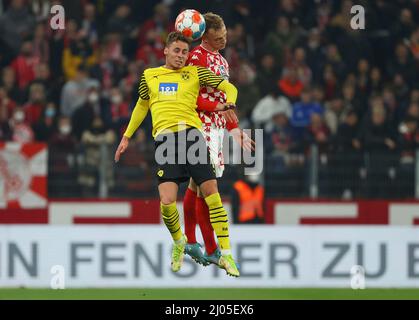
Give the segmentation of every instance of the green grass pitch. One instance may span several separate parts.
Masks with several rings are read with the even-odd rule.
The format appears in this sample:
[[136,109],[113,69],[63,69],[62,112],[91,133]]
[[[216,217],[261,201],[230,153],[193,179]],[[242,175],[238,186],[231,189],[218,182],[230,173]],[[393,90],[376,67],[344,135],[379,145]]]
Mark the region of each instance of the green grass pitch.
[[210,288],[150,289],[151,288],[115,289],[66,289],[62,290],[21,288],[17,289],[13,288],[2,288],[0,291],[0,300],[102,300],[214,300],[328,300],[381,300],[388,299],[419,300],[419,288],[411,289],[366,289],[362,290],[323,288],[237,288],[224,288],[220,289]]

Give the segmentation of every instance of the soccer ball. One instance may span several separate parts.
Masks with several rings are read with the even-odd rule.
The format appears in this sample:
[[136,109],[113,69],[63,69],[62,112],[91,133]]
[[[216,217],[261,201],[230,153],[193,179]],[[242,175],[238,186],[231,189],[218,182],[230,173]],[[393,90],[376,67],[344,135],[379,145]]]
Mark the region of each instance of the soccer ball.
[[186,37],[190,40],[193,41],[197,40],[201,38],[205,31],[206,23],[205,25],[205,20],[202,14],[197,11],[193,9],[187,9],[182,12],[178,15],[176,19],[175,26],[176,31],[180,32]]

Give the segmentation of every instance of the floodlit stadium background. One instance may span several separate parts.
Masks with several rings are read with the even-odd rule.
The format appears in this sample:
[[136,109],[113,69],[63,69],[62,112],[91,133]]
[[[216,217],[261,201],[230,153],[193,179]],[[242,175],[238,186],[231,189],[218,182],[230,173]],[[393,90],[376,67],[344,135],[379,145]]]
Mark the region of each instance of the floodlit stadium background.
[[[0,7],[0,298],[106,298],[161,299],[398,298],[419,298],[419,232],[415,226],[419,221],[419,159],[417,155],[419,139],[419,2],[414,0],[376,1],[229,0],[205,2],[168,0],[164,1],[48,1],[2,0]],[[170,236],[160,219],[150,118],[140,127],[118,166],[113,163],[113,155],[136,101],[139,76],[145,68],[164,64],[163,42],[177,15],[185,8],[193,8],[203,13],[211,11],[222,16],[228,29],[228,45],[222,53],[230,64],[230,80],[239,89],[238,108],[241,129],[263,129],[263,173],[256,178],[265,191],[263,217],[245,222],[239,218],[239,196],[234,185],[243,178],[243,165],[228,165],[219,187],[230,218],[233,254],[240,263],[242,277],[233,280],[216,268],[197,266],[188,257],[180,274],[170,272]],[[61,12],[65,12],[65,30],[53,30],[50,23]],[[184,185],[180,192],[178,207],[181,214]],[[50,12],[51,7],[57,4],[66,10]],[[367,290],[353,290],[363,282]],[[233,288],[222,292],[205,288]],[[66,293],[48,289],[64,287]],[[40,291],[19,288],[45,288]],[[353,273],[361,265],[361,273]]]

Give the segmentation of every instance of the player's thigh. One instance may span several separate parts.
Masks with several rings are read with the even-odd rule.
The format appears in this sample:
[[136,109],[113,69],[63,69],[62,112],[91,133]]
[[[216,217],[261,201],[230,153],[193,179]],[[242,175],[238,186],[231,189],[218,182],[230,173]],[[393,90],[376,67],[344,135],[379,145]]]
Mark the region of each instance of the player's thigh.
[[193,130],[197,130],[192,134],[196,134],[194,139],[188,139],[187,150],[188,157],[187,162],[187,169],[190,176],[198,187],[204,182],[208,180],[215,179],[215,173],[213,167],[211,163],[207,146],[205,142],[204,137],[200,131],[196,129]]
[[[158,183],[159,185],[166,182],[173,182],[177,184],[188,181],[189,179],[189,175],[186,163],[178,163],[178,152],[184,152],[184,148],[180,147],[177,141],[177,133],[170,139],[162,139],[158,141],[156,140],[155,148],[156,150],[155,159],[157,166],[156,175],[158,179]],[[168,150],[166,158],[161,151],[164,149]],[[178,150],[179,147],[182,150]]]
[[209,150],[210,161],[214,168],[217,179],[218,178],[222,177],[224,170],[224,162],[223,147],[224,129],[221,129],[212,127],[209,131],[205,133],[206,142]]
[[193,192],[198,193],[198,188],[196,184],[193,180],[192,177],[189,181],[189,183],[188,188],[193,191]]

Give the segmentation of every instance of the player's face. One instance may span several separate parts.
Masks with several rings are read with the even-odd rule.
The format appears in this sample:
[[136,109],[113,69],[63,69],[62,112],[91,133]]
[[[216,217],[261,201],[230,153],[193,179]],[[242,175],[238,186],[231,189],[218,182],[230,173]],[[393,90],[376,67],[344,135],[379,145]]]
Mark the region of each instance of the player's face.
[[183,68],[185,64],[188,57],[189,51],[189,45],[186,43],[182,41],[176,41],[172,43],[169,46],[164,49],[164,53],[166,57],[166,66],[172,69],[178,69]]
[[216,51],[224,49],[226,45],[227,41],[227,30],[225,26],[221,27],[223,28],[217,30],[211,29],[208,30],[204,36],[203,39],[206,44]]

